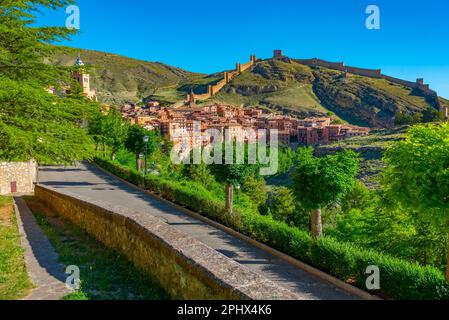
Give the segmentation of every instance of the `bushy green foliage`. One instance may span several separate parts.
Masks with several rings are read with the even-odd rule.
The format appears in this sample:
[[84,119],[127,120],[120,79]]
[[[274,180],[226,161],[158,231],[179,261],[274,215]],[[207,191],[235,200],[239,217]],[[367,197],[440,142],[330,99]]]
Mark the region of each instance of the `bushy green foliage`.
[[101,123],[102,129],[103,134],[105,138],[105,143],[110,147],[111,151],[111,159],[115,159],[116,154],[119,149],[123,147],[127,137],[129,127],[129,123],[124,121],[123,120],[120,113],[115,109],[111,108],[106,116]]
[[[261,216],[249,208],[237,207],[236,211],[237,215],[231,218],[226,215],[223,201],[216,198],[200,185],[194,183],[170,181],[159,177],[149,176],[145,181],[145,187],[169,200],[175,202],[229,226],[255,239],[346,281],[349,281],[364,289],[366,277],[365,271],[368,266],[375,265],[380,268],[381,276],[381,286],[380,293],[388,297],[398,299],[449,299],[449,286],[440,271],[432,267],[425,267],[370,250],[362,249],[357,246],[326,237],[314,241],[308,233],[276,220],[269,216]],[[142,178],[135,172],[104,159],[96,159],[97,163],[107,170],[135,184],[139,184]]]
[[83,125],[97,112],[99,106],[81,99],[67,98],[60,98],[45,92],[43,87],[37,84],[7,79],[3,77],[0,82],[0,159],[14,161],[24,161],[33,158],[42,163],[69,163],[77,159],[90,159],[93,152],[92,146],[93,142]]
[[267,200],[267,189],[266,184],[264,180],[260,178],[256,178],[254,175],[250,175],[245,179],[243,183],[242,190],[250,199],[256,208],[260,206],[265,204]]
[[304,207],[311,210],[325,207],[331,203],[338,200],[348,191],[353,187],[358,169],[358,163],[357,154],[352,151],[348,151],[340,152],[334,155],[330,155],[320,158],[313,156],[313,149],[309,148],[304,148],[298,158],[298,165],[294,176],[295,190],[299,200]]
[[276,187],[271,193],[271,199],[269,207],[274,219],[287,222],[294,220],[294,216],[296,209],[296,201],[295,196],[292,189],[285,187]]
[[199,183],[207,188],[211,188],[216,183],[215,179],[207,165],[203,163],[199,164],[186,165],[185,168],[185,175],[190,179],[195,182]]
[[411,127],[406,134],[405,140],[398,142],[387,150],[384,159],[388,166],[384,174],[383,186],[387,194],[401,203],[404,207],[424,213],[428,213],[434,219],[449,220],[449,127],[449,123],[444,123],[437,125],[419,125]]
[[55,79],[61,79],[61,69],[43,63],[45,59],[50,57],[60,49],[49,44],[59,41],[68,40],[70,36],[76,33],[76,30],[72,30],[62,27],[57,27],[35,26],[36,22],[36,16],[42,8],[50,9],[65,8],[74,1],[68,0],[35,0],[31,1],[19,0],[10,0],[1,2],[0,19],[0,76],[16,80],[34,79],[43,84],[47,84],[54,83]]
[[[12,0],[2,2],[0,12],[0,159],[11,161],[25,161],[33,158],[42,164],[65,163],[92,158],[92,139],[87,135],[86,127],[90,120],[99,109],[98,105],[87,100],[79,94],[80,88],[71,77],[71,68],[57,68],[45,62],[59,49],[49,43],[68,39],[74,32],[62,27],[36,27],[36,15],[41,8],[52,9],[64,8],[73,1],[67,0],[36,0],[32,1]],[[70,85],[73,92],[60,97],[49,94],[44,90],[51,85],[63,93],[62,87]]]
[[146,145],[144,141],[144,136],[148,136],[149,140],[147,146],[147,151],[149,155],[154,152],[156,148],[157,144],[157,131],[149,131],[139,125],[135,124],[131,126],[130,125],[124,145],[130,152],[132,152],[138,156],[142,152],[144,152]]

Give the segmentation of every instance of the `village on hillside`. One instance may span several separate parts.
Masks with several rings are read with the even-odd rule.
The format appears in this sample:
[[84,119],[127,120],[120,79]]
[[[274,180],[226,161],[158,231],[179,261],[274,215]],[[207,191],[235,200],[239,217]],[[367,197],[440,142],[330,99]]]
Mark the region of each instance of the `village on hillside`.
[[[127,119],[133,124],[138,124],[149,130],[158,130],[164,137],[169,139],[176,145],[182,143],[184,149],[191,149],[195,147],[206,145],[210,143],[210,129],[217,130],[222,133],[222,142],[226,139],[241,140],[247,139],[245,132],[263,130],[267,133],[271,130],[278,130],[279,143],[285,146],[293,147],[299,145],[314,145],[325,144],[351,137],[369,134],[370,128],[341,124],[335,124],[330,117],[320,117],[299,119],[295,117],[268,112],[259,108],[243,108],[221,104],[215,104],[203,106],[190,105],[186,107],[161,107],[157,101],[150,101],[145,106],[131,105],[124,105],[121,110],[122,116]],[[200,128],[195,128],[195,122],[200,124]],[[231,133],[226,136],[226,132]]]

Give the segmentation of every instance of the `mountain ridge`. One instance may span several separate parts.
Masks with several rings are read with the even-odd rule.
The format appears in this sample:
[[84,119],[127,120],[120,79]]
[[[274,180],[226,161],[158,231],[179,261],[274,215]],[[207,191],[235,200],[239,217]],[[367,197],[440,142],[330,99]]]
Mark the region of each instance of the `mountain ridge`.
[[[313,116],[334,115],[349,123],[374,127],[392,127],[399,114],[410,120],[415,116],[431,112],[434,118],[438,110],[449,105],[449,101],[439,97],[432,98],[432,91],[425,93],[418,89],[419,83],[414,89],[405,85],[414,83],[399,79],[399,84],[391,77],[377,78],[351,74],[342,69],[342,62],[328,65],[334,69],[313,63],[316,59],[300,60],[283,57],[275,57],[268,59],[258,59],[236,75],[209,99],[197,103],[204,104],[219,102],[247,106],[261,105],[270,109],[302,116]],[[224,72],[207,75],[188,71],[158,62],[147,62],[110,53],[79,49],[86,64],[92,66],[92,86],[97,89],[100,101],[112,104],[119,104],[149,100],[157,100],[168,106],[180,100],[186,100],[186,96],[192,91],[200,95],[208,92],[209,86],[222,82]],[[75,56],[68,52],[55,58],[56,65],[69,65],[75,61]],[[380,70],[359,69],[375,72],[380,74]]]

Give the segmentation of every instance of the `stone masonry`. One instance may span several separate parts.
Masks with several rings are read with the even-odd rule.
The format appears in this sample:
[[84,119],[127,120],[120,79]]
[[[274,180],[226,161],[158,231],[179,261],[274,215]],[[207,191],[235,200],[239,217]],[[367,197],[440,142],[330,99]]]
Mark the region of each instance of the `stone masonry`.
[[38,185],[36,189],[36,197],[43,201],[66,219],[75,224],[109,247],[121,252],[138,267],[156,277],[174,299],[191,300],[298,300],[300,296],[285,288],[278,285],[259,274],[252,271],[199,241],[176,229],[146,212],[137,212],[101,201],[97,201],[71,193],[62,194],[49,187],[45,187]]
[[32,160],[28,162],[0,162],[0,195],[9,195],[13,193],[32,193],[34,190],[34,183],[37,177],[37,165],[35,161]]

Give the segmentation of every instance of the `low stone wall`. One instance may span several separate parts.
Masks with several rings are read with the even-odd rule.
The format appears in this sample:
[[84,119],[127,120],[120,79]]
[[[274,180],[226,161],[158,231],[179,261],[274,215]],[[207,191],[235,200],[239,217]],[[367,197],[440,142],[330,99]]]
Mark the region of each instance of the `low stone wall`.
[[247,300],[286,300],[299,299],[297,295],[239,264],[195,239],[179,231],[157,218],[147,213],[133,211],[100,201],[96,201],[74,194],[62,194],[51,188],[41,186],[37,186],[35,192],[36,197],[44,202],[57,213],[74,224],[80,227],[105,245],[122,253],[138,267],[158,279],[161,284],[170,294],[173,299],[202,300],[236,300],[240,299]]
[[12,193],[11,187],[11,183],[15,184],[17,189],[16,192],[21,193],[32,193],[34,190],[34,182],[36,181],[37,173],[37,164],[33,160],[28,162],[0,162],[0,195],[8,195]]

